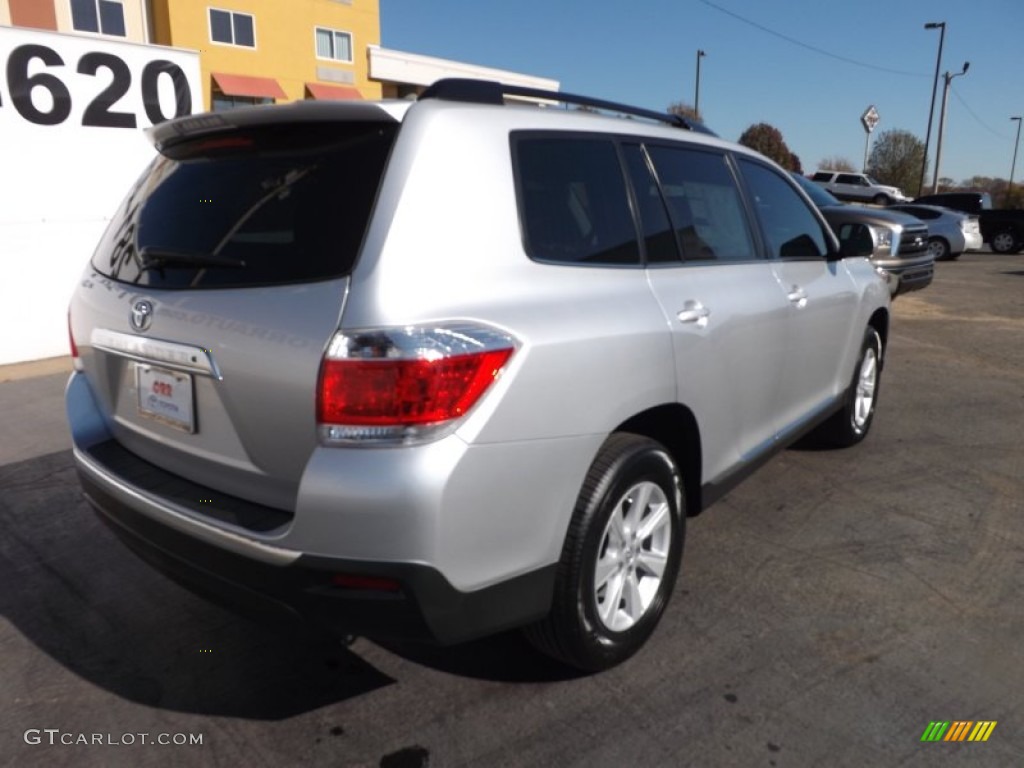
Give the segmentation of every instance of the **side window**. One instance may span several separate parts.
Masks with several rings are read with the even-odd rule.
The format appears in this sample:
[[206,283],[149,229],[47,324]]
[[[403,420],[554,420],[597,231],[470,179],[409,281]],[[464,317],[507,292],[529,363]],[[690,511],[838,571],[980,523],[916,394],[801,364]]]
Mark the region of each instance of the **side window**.
[[514,137],[514,158],[524,243],[528,255],[536,260],[585,265],[640,265],[640,257],[636,229],[629,206],[624,177],[615,144],[611,139],[572,137]]
[[747,261],[759,258],[753,242],[737,185],[723,154],[679,147],[648,146],[647,150],[659,179],[685,261]]
[[647,263],[679,263],[680,255],[676,239],[657,181],[652,174],[643,149],[638,145],[625,145],[623,149],[627,168],[636,198],[638,211],[642,227]]
[[862,177],[852,174],[841,174],[837,176],[836,183],[855,185],[862,186],[866,183]]
[[828,252],[825,234],[818,219],[790,183],[773,170],[761,164],[740,158],[740,164],[750,192],[773,258],[823,258]]
[[829,182],[831,181],[834,174],[829,172],[816,172],[812,178],[814,181]]

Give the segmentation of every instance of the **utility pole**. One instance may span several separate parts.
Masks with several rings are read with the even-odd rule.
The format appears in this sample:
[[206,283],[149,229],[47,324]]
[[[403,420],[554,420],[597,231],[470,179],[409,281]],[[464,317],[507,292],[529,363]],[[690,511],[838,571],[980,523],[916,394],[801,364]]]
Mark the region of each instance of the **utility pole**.
[[701,70],[701,60],[706,54],[704,50],[698,48],[696,56],[696,79],[695,90],[694,109],[695,115],[698,121],[701,121],[699,105],[700,92]]
[[1017,131],[1009,181],[1006,204],[1008,208],[1012,199],[1014,172],[1021,130],[1021,124],[1024,119],[1020,115],[1009,118],[1013,121],[1017,121]]
[[940,29],[940,39],[936,64],[926,137],[920,177],[919,192],[923,192],[926,180],[927,163],[935,101],[944,41],[944,35],[946,27],[946,22],[939,22],[935,23],[925,23],[924,29]]
[[936,153],[936,159],[933,178],[931,194],[936,194],[938,190],[938,183],[940,168],[944,130],[948,98],[951,80],[955,77],[965,75],[970,65],[969,61],[964,63],[962,71],[955,74],[951,74],[947,71],[943,76],[944,80],[944,89],[940,115]]

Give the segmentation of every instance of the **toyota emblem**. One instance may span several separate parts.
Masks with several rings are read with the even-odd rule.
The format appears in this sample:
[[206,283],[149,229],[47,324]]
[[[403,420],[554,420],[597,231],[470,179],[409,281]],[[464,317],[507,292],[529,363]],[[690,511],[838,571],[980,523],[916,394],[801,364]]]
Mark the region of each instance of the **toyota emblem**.
[[130,323],[133,329],[137,331],[146,331],[151,325],[154,311],[152,303],[150,301],[142,299],[136,301],[132,304],[130,318]]

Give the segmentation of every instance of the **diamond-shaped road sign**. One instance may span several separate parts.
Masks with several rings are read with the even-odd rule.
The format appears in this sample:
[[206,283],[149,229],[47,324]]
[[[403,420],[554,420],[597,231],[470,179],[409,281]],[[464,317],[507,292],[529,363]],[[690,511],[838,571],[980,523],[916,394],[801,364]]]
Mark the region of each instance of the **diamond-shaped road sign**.
[[870,134],[874,129],[880,120],[879,114],[874,105],[870,105],[860,118],[865,131]]

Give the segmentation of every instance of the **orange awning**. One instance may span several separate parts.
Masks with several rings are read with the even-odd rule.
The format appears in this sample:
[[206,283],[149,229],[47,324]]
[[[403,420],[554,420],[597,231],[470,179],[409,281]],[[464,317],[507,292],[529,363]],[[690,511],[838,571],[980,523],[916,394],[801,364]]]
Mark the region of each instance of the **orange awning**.
[[318,83],[310,83],[306,82],[306,88],[314,99],[321,100],[361,100],[362,96],[356,88],[352,87],[329,85]]
[[275,79],[269,78],[220,73],[212,73],[213,79],[220,91],[229,96],[260,98],[287,99],[286,95]]

